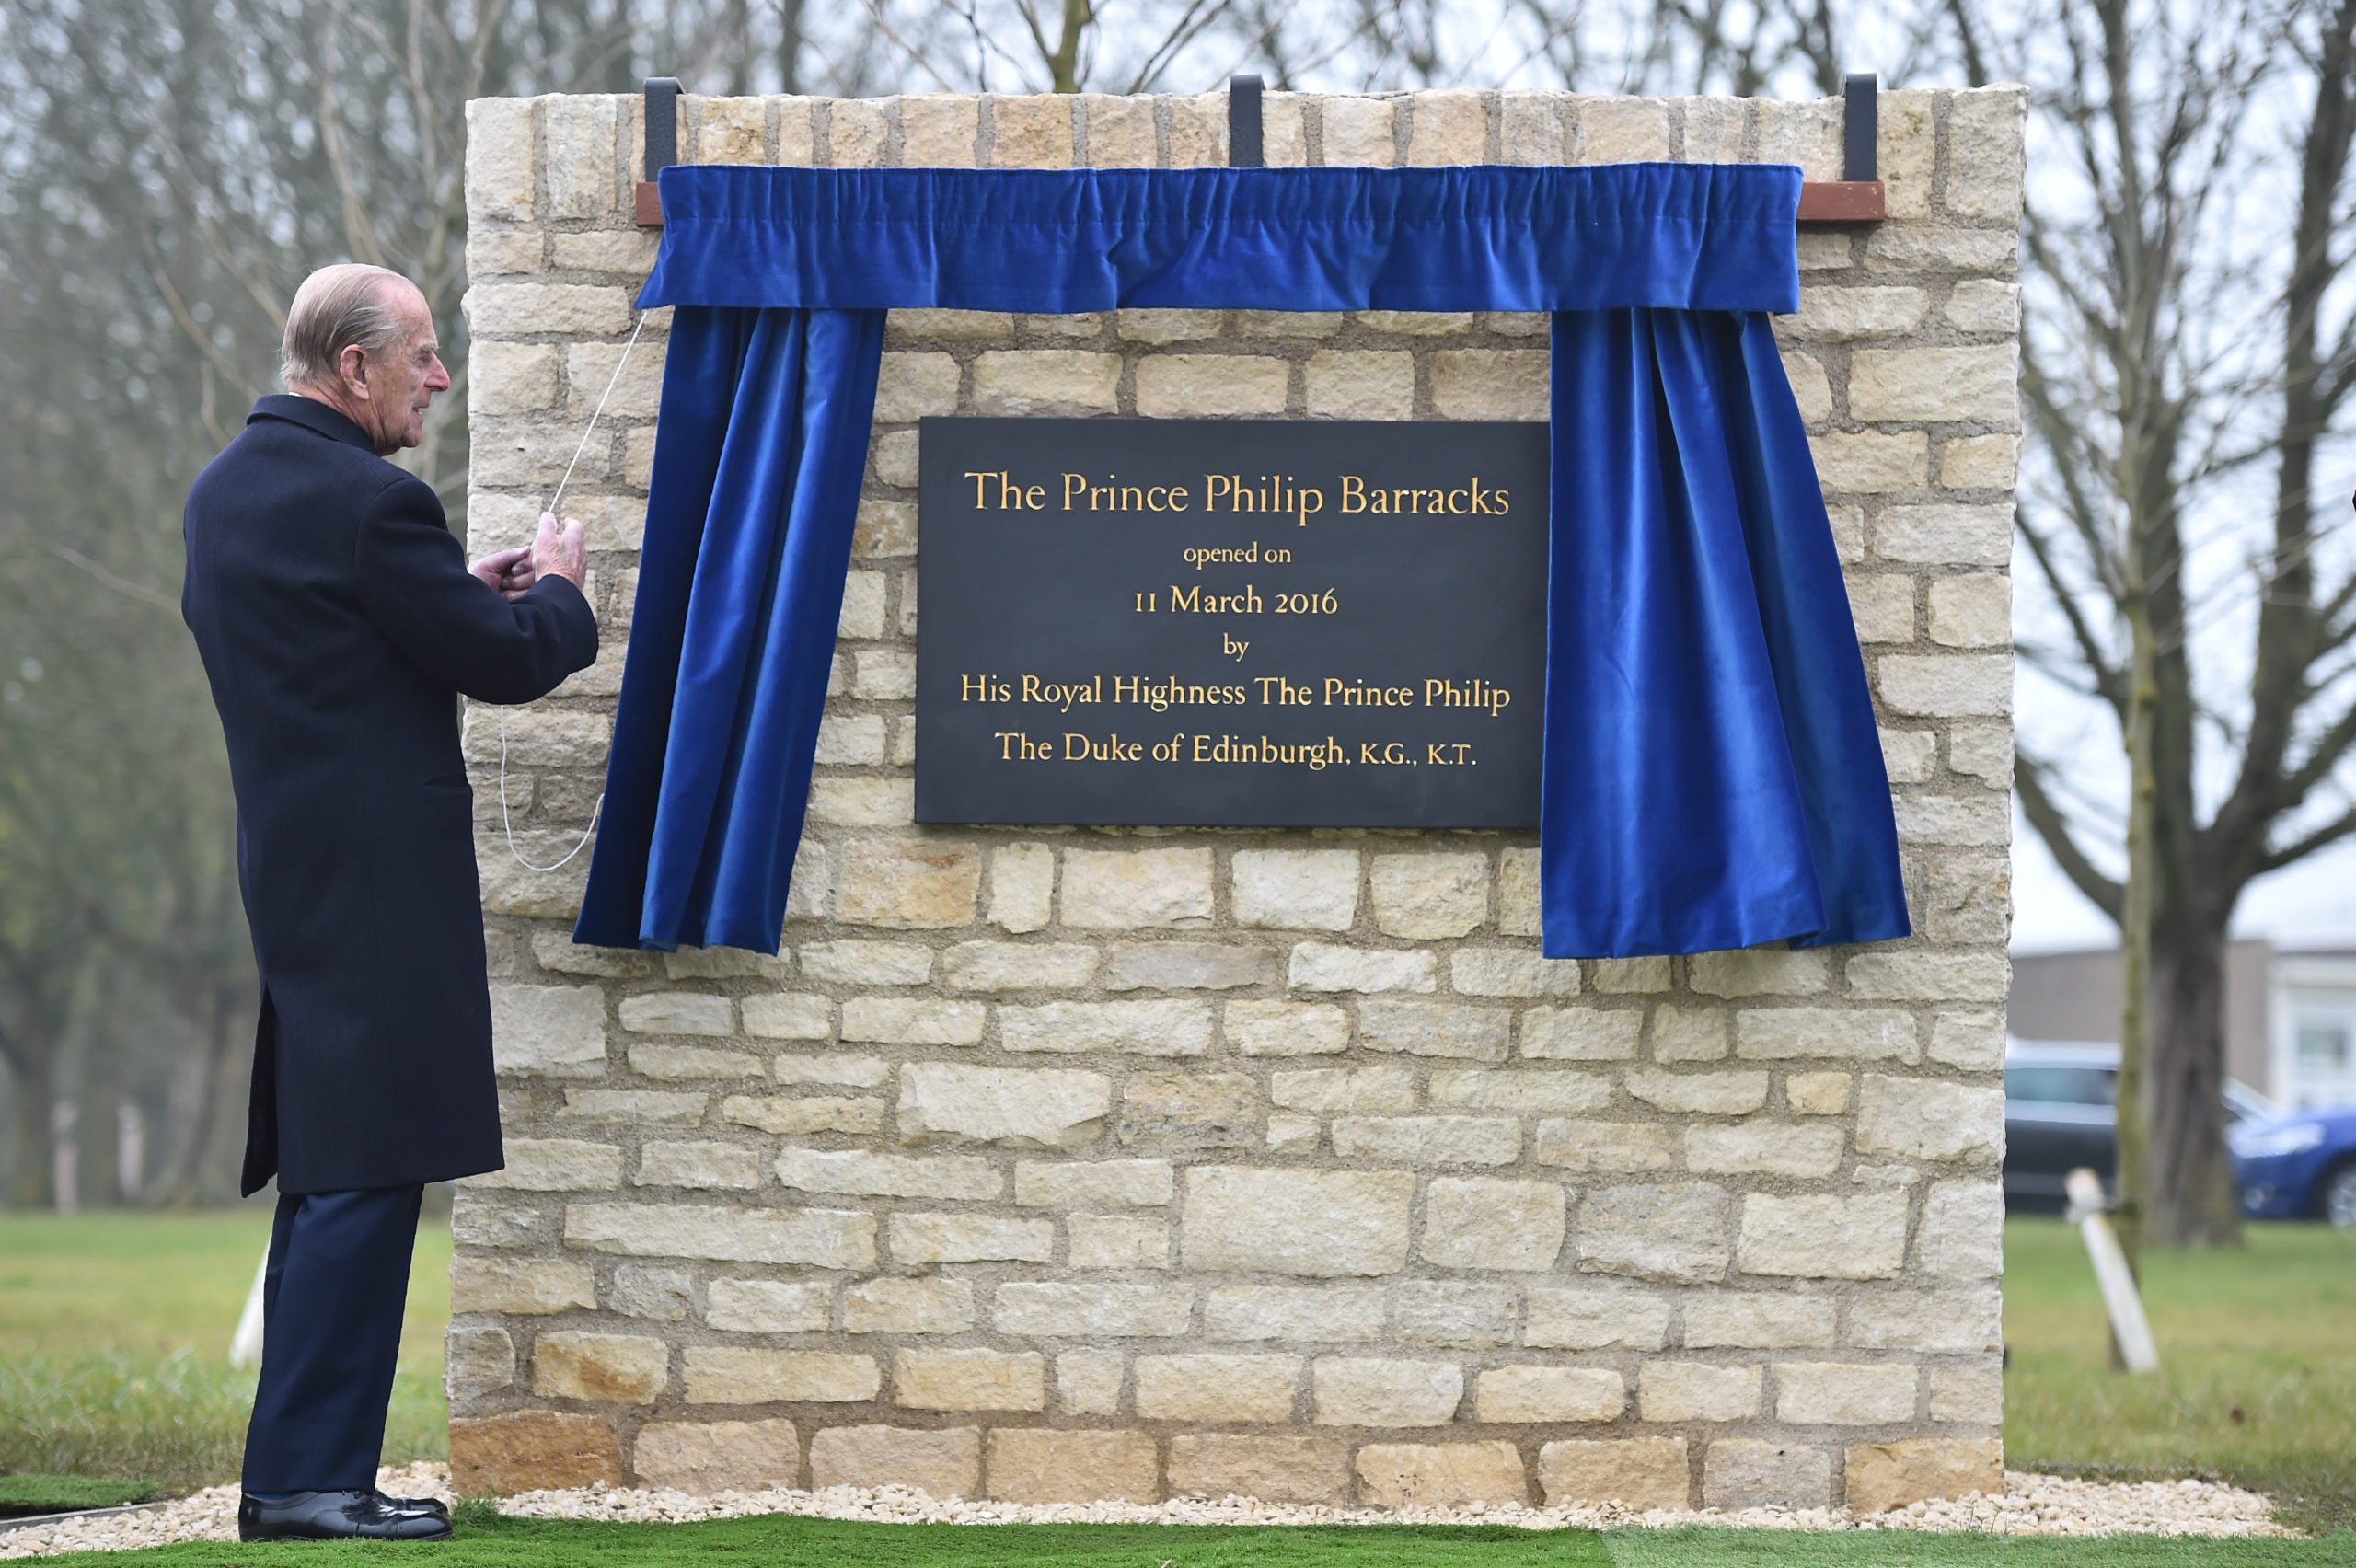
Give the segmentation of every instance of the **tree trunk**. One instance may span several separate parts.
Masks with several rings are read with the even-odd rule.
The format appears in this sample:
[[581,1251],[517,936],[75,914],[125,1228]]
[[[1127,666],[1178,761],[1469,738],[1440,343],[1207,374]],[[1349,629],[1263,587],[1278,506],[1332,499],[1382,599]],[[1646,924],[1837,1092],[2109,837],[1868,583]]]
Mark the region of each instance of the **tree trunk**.
[[28,1052],[24,1059],[12,1059],[13,1164],[8,1176],[7,1206],[16,1209],[44,1209],[52,1205],[56,1197],[53,1182],[54,1153],[52,1117],[53,1081],[48,1058]]
[[2151,1035],[2142,1101],[2152,1148],[2166,1151],[2166,1158],[2152,1163],[2144,1183],[2145,1238],[2160,1246],[2237,1244],[2240,1239],[2239,1216],[2224,1136],[2223,970],[2226,939],[2223,925],[2194,914],[2163,921],[2154,935]]

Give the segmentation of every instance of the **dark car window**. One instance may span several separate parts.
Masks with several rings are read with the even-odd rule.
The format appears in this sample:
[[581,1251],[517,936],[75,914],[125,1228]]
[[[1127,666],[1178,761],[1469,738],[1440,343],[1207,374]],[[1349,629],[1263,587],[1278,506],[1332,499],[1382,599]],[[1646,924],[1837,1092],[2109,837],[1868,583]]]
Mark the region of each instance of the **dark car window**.
[[2039,1065],[2017,1065],[2006,1068],[2004,1080],[2007,1101],[2101,1108],[2112,1105],[2114,1098],[2114,1074],[2101,1067]]

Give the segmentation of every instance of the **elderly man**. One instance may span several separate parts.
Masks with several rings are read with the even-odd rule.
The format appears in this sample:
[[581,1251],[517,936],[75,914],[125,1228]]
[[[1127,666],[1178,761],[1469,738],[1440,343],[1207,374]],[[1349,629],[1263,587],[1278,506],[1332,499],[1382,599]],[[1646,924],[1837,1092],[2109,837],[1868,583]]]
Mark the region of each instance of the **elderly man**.
[[238,870],[262,987],[240,1193],[252,1194],[275,1174],[280,1191],[265,1271],[265,1351],[244,1456],[240,1539],[443,1538],[451,1527],[439,1502],[390,1497],[375,1489],[422,1184],[502,1167],[468,780],[460,759],[456,694],[504,704],[535,699],[595,658],[597,628],[583,591],[583,525],[542,516],[536,543],[468,564],[433,488],[385,459],[420,442],[430,400],[449,386],[426,300],[411,282],[382,268],[341,264],[314,272],[294,294],[283,337],[283,394],[260,397],[243,432],[195,478],[186,503],[183,605],[223,723],[238,813]]

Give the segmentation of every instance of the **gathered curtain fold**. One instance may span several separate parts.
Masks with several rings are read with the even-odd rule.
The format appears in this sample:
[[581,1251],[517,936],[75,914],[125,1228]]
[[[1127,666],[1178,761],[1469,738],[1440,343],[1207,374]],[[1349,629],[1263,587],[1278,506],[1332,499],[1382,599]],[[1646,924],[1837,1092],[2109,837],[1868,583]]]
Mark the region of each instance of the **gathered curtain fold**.
[[1136,307],[1553,312],[1547,670],[1540,836],[1542,951],[1553,958],[1698,951],[1784,940],[1812,944],[1901,937],[1910,930],[1878,733],[1819,483],[1767,314],[1796,308],[1796,170],[1786,166],[1635,165],[1534,169],[822,170],[692,165],[661,171],[665,235],[639,306],[675,305],[636,602],[599,828],[575,941],[625,947],[733,946],[776,952],[802,829],[867,450],[887,308],[932,307],[1052,313]]

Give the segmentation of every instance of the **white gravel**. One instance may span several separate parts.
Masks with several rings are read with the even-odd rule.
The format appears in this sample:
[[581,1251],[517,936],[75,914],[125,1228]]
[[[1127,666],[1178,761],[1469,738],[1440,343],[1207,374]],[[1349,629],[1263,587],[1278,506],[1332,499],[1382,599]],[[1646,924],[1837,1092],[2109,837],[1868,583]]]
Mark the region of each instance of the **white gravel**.
[[[2264,1496],[2198,1480],[2114,1484],[2008,1470],[2004,1493],[1919,1505],[1884,1514],[1858,1515],[1848,1509],[1661,1510],[1639,1513],[1613,1507],[1531,1508],[1516,1505],[1411,1508],[1392,1512],[1264,1505],[1251,1500],[1037,1505],[981,1502],[941,1502],[905,1488],[724,1492],[707,1496],[672,1491],[606,1487],[524,1493],[502,1501],[501,1512],[518,1516],[670,1523],[769,1513],[903,1524],[1112,1523],[1225,1525],[1504,1524],[1528,1528],[1655,1527],[1692,1524],[1801,1529],[1906,1529],[2058,1537],[2119,1533],[2204,1537],[2289,1536],[2295,1533],[2271,1520]],[[77,1550],[125,1550],[197,1539],[235,1540],[237,1488],[231,1484],[132,1513],[0,1532],[0,1560]],[[446,1465],[430,1463],[384,1469],[377,1485],[395,1494],[449,1496]]]

